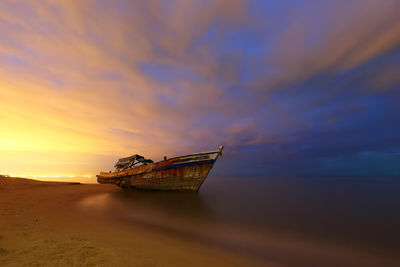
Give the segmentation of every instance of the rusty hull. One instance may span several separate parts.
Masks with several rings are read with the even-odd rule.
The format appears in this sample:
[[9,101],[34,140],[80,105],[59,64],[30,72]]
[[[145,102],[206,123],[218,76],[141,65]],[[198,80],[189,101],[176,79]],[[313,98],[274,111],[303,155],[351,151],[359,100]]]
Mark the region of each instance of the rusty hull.
[[221,146],[217,151],[200,153],[179,157],[173,158],[155,163],[136,167],[122,171],[109,173],[105,173],[103,172],[96,176],[99,183],[114,184],[124,188],[135,188],[149,190],[163,190],[186,191],[198,191],[212,168],[217,159],[221,154],[223,147]]

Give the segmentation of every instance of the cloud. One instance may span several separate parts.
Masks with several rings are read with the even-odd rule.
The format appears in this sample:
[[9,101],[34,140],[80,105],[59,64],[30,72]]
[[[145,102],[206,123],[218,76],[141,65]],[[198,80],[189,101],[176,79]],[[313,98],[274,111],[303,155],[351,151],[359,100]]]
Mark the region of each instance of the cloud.
[[[83,172],[82,161],[96,165],[92,169],[103,167],[105,162],[93,163],[94,158],[112,158],[137,152],[159,159],[166,153],[173,155],[211,149],[219,144],[228,144],[227,154],[232,151],[252,154],[254,149],[268,158],[270,149],[287,157],[299,155],[308,151],[294,148],[322,133],[321,141],[309,146],[316,150],[333,151],[324,145],[335,132],[345,140],[347,134],[361,135],[350,124],[366,129],[380,119],[392,117],[387,111],[397,107],[385,98],[398,99],[396,92],[398,85],[398,63],[389,57],[398,57],[400,22],[396,12],[399,8],[398,1],[357,0],[347,1],[307,1],[289,4],[273,1],[262,3],[241,0],[195,1],[49,1],[0,2],[0,123],[8,126],[0,132],[0,150],[9,153],[39,153],[44,168],[54,153],[83,155],[68,167]],[[33,166],[20,164],[27,172]],[[373,137],[379,144],[379,131]],[[1,170],[10,172],[6,165]],[[360,145],[357,154],[365,147]],[[373,93],[380,95],[374,100]]]

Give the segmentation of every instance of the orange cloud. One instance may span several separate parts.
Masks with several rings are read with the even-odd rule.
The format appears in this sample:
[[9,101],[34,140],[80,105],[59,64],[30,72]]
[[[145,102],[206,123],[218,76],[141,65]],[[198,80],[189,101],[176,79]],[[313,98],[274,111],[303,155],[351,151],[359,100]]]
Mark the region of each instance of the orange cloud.
[[[397,1],[365,1],[355,10],[356,1],[351,5],[334,3],[328,6],[315,1],[296,10],[289,8],[288,24],[270,38],[270,31],[276,26],[271,18],[250,14],[250,1],[239,0],[195,1],[177,1],[167,7],[164,1],[111,1],[101,5],[94,1],[1,1],[0,7],[0,122],[3,128],[0,133],[0,172],[12,172],[19,167],[23,173],[34,169],[58,167],[82,172],[104,168],[105,160],[110,166],[114,157],[137,153],[160,158],[167,152],[172,155],[193,150],[208,149],[221,143],[237,144],[245,136],[250,144],[268,141],[251,125],[242,130],[237,129],[237,121],[255,113],[266,100],[271,92],[279,86],[302,80],[322,70],[341,71],[361,63],[394,47],[399,44],[400,26],[396,11]],[[259,57],[249,60],[248,55],[239,49],[227,52],[230,41],[224,39],[236,33],[236,29],[253,31],[270,50],[263,51]],[[171,77],[171,82],[164,82],[144,72],[142,66],[146,63],[168,70],[175,68],[190,77]],[[313,5],[326,17],[318,19],[327,30],[321,34],[322,39],[310,45],[305,44],[315,21],[307,16]],[[243,63],[250,68],[260,69],[250,82],[242,82],[240,76]],[[25,153],[37,158],[34,165],[16,160]],[[216,32],[205,44],[197,44],[206,37],[211,28]],[[268,72],[267,63],[279,71],[272,73]]]

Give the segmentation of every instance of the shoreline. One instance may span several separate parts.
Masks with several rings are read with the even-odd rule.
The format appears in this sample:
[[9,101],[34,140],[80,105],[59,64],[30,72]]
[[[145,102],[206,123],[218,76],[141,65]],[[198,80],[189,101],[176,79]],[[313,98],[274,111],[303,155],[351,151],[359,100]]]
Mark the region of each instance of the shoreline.
[[120,191],[121,189],[113,185],[86,184],[63,182],[48,182],[19,178],[0,178],[0,265],[5,266],[121,266],[147,265],[152,266],[202,266],[206,265],[235,266],[259,266],[265,263],[221,249],[190,241],[177,238],[146,229],[138,225],[125,226],[112,219],[100,219],[89,215],[79,210],[76,204],[87,196]]
[[[72,182],[57,182],[39,181],[21,178],[0,178],[0,266],[7,266],[184,266],[309,266],[346,266],[350,265],[369,266],[398,266],[399,259],[390,252],[373,247],[340,242],[336,243],[329,239],[316,239],[311,235],[284,233],[277,228],[259,225],[243,225],[235,221],[230,222],[231,217],[214,209],[215,205],[236,205],[240,203],[229,198],[220,203],[222,196],[208,188],[208,197],[204,199],[204,194],[157,192],[121,189],[115,185],[87,184]],[[265,215],[271,220],[273,214],[266,211]],[[285,207],[276,206],[279,210]]]

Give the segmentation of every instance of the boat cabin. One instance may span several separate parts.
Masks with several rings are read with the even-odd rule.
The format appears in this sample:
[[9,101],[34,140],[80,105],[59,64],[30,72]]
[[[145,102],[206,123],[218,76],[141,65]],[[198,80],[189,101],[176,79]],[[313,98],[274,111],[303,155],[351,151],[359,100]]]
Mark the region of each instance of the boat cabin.
[[122,158],[117,161],[114,167],[118,171],[126,170],[135,166],[145,165],[149,164],[154,163],[151,159],[147,159],[140,155],[136,154],[129,157]]

